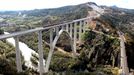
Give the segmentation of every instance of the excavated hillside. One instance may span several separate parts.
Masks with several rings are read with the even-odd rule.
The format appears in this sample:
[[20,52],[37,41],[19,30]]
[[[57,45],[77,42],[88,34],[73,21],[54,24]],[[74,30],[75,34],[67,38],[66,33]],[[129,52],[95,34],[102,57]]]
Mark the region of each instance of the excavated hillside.
[[[119,31],[123,32],[126,40],[125,44],[126,48],[127,57],[128,63],[129,68],[133,68],[134,70],[134,58],[133,60],[134,54],[134,38],[133,40],[134,36],[134,13],[133,15],[134,11],[134,10],[126,9],[116,7],[96,6],[102,9],[103,10],[105,11],[102,13],[97,13],[100,14],[100,17],[95,18],[94,20],[99,22],[98,25],[99,27],[100,22],[101,23],[102,28],[101,31],[107,34],[109,34],[113,36],[118,37],[117,31]],[[97,25],[96,28],[97,30]],[[93,11],[95,11],[94,9]],[[108,32],[107,30],[108,28]]]

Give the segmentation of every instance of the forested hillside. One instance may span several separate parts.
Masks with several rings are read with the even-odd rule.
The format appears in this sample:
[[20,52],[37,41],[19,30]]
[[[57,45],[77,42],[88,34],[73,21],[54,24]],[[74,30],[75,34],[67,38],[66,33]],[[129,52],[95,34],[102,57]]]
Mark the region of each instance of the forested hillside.
[[58,8],[50,9],[38,9],[26,11],[16,11],[16,12],[14,11],[0,12],[0,18],[1,16],[4,20],[2,21],[5,21],[10,24],[13,23],[11,24],[15,24],[15,26],[9,26],[11,27],[4,30],[9,31],[20,31],[25,30],[32,29],[36,27],[46,26],[54,24],[58,24],[71,21],[77,19],[83,18],[87,16],[89,10],[91,10],[91,8],[89,8],[85,5],[87,4],[80,4],[82,5],[68,6]]

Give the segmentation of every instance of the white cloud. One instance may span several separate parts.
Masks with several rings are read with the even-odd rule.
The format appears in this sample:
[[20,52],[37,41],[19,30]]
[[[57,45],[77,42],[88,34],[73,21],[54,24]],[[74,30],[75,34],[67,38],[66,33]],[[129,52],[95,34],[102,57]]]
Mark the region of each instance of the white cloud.
[[100,5],[104,5],[111,6],[115,5],[119,7],[125,8],[134,9],[134,3],[133,5],[134,1],[134,0],[91,0],[93,1]]
[[53,8],[69,5],[73,5],[82,3],[90,1],[88,0],[0,0],[0,10],[24,10],[35,9],[39,8],[37,9],[46,8]]
[[34,9],[49,8],[53,8],[69,5],[74,5],[87,2],[91,1],[95,2],[100,5],[107,5],[109,6],[116,5],[120,7],[131,8],[131,9],[133,8],[134,10],[134,4],[133,6],[134,0],[0,0],[0,10],[25,10]]

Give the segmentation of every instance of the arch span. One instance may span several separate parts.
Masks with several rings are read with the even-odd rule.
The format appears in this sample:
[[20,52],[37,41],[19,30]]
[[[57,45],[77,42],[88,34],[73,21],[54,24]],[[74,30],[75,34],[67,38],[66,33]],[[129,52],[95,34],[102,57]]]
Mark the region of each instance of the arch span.
[[45,71],[46,72],[48,72],[49,68],[49,67],[53,53],[54,49],[59,38],[63,32],[64,32],[68,34],[68,38],[70,39],[71,50],[72,49],[74,56],[76,53],[76,52],[73,47],[74,47],[73,44],[73,40],[69,32],[63,29],[61,29],[55,37],[52,44],[52,48],[50,49],[49,53],[46,64]]
[[72,38],[69,33],[70,32],[66,32],[68,31],[61,29],[63,30],[60,30],[58,34],[56,36],[54,40],[52,45],[53,49],[54,49],[59,38],[63,32],[67,33],[68,37],[70,41],[71,49],[73,50],[73,54],[75,52],[73,48],[73,42]]

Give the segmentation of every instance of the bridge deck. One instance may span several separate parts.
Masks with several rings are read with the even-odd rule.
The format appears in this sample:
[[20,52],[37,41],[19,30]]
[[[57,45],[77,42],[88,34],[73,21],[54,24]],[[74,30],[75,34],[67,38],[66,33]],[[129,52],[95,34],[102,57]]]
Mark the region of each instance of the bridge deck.
[[74,20],[70,22],[65,23],[56,25],[52,25],[50,26],[37,28],[25,31],[16,32],[11,34],[4,35],[0,35],[0,39],[4,39],[17,36],[26,34],[39,31],[48,29],[56,27],[61,26],[68,24],[70,24],[76,22],[83,21],[88,19],[92,17],[86,17],[88,18],[77,19],[79,20]]

